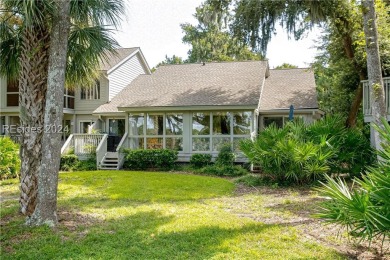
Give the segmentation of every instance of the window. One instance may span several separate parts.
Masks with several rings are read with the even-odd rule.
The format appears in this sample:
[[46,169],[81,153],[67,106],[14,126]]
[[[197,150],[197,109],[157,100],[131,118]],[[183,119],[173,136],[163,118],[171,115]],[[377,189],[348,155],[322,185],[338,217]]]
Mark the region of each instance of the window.
[[159,114],[147,114],[147,123],[146,134],[149,135],[163,135],[163,121],[164,123],[163,116],[164,118],[163,114],[157,115]]
[[94,123],[95,122],[89,121],[84,121],[80,122],[80,128],[79,132],[82,133],[86,134],[90,132],[91,131],[89,131]]
[[167,114],[166,117],[166,134],[169,135],[182,135],[183,133],[183,115],[181,114]]
[[100,81],[96,80],[96,82],[94,86],[90,87],[88,87],[81,89],[81,94],[80,98],[83,100],[93,100],[100,99]]
[[19,84],[18,80],[12,80],[8,79],[7,82],[7,100],[6,98],[7,105],[8,107],[17,106],[19,105]]
[[193,113],[192,122],[192,134],[195,135],[209,135],[210,133],[210,118],[211,120],[210,113],[197,112],[199,113]]
[[230,126],[231,114],[228,112],[216,112],[214,113],[213,114],[213,134],[216,135],[220,135],[218,134],[225,135],[230,135]]
[[283,117],[279,116],[274,116],[276,117],[264,117],[264,128],[265,128],[271,125],[271,124],[275,124],[278,128],[282,128],[284,124],[284,122]]
[[251,131],[251,123],[252,113],[250,112],[236,112],[234,113],[233,114],[233,134],[236,135],[249,135]]
[[252,111],[241,111],[239,112],[211,112],[213,113],[199,112],[193,113],[192,118],[192,151],[197,152],[202,152],[219,151],[221,147],[229,143],[236,152],[239,152],[239,140],[246,138],[249,138],[252,130]]
[[[274,116],[270,117],[264,117],[263,120],[263,128],[265,128],[269,126],[274,123],[278,128],[282,128],[289,120],[289,117],[287,116]],[[302,116],[294,116],[294,120],[295,119],[299,118],[297,119],[303,120]]]
[[150,113],[145,114],[134,114],[129,116],[129,140],[131,149],[161,149],[163,148],[181,151],[183,150],[183,113],[168,113],[164,114]]
[[64,92],[64,108],[73,109],[74,109],[74,90],[69,89],[65,89]]
[[129,118],[129,134],[130,136],[134,136],[143,135],[144,117],[143,113],[139,115],[131,115]]

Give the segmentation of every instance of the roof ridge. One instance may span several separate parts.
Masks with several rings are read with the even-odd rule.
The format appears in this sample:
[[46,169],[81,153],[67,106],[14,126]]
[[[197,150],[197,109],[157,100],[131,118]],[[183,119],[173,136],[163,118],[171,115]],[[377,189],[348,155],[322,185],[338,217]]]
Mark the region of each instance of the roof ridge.
[[162,64],[158,67],[163,66],[167,66],[184,65],[202,65],[204,62],[206,66],[208,64],[212,64],[235,63],[242,63],[259,62],[266,62],[269,60],[247,60],[245,61],[220,61],[202,62],[190,63],[172,64]]
[[272,70],[294,70],[301,69],[299,70],[306,69],[313,69],[310,67],[307,67],[303,68],[278,68],[280,69],[275,68],[269,69]]

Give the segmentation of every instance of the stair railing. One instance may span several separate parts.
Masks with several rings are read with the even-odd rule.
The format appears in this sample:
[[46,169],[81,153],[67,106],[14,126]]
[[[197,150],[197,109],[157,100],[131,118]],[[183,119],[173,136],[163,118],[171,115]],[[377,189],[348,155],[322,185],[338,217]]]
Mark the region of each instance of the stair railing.
[[125,159],[125,155],[122,151],[123,149],[121,148],[127,148],[128,132],[125,132],[125,133],[122,138],[120,142],[117,147],[116,151],[118,154],[118,165],[117,169],[120,170],[118,169],[122,168]]
[[104,134],[104,135],[96,149],[96,160],[97,168],[98,170],[103,159],[107,152],[107,142],[108,134]]

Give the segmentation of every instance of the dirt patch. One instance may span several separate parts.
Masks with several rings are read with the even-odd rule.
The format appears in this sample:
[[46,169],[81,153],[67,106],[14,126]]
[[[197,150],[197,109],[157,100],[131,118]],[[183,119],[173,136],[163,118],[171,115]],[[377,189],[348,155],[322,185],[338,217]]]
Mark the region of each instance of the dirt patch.
[[347,236],[347,232],[338,226],[326,224],[312,215],[319,211],[320,204],[323,199],[308,188],[290,188],[250,187],[243,185],[238,185],[233,197],[229,199],[223,199],[223,203],[225,210],[240,217],[249,218],[267,224],[275,224],[289,226],[293,226],[302,232],[303,238],[309,241],[314,241],[332,248],[352,259],[366,260],[377,259],[390,259],[390,244],[386,241],[383,248],[384,252],[381,252],[381,241],[377,240],[372,242],[371,246],[367,243],[359,244]]

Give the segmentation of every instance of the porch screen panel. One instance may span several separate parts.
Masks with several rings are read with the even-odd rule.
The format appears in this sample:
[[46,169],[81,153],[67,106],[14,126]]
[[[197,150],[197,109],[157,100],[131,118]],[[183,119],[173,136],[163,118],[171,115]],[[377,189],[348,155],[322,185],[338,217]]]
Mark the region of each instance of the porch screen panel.
[[239,152],[239,141],[245,138],[249,138],[252,130],[253,113],[250,111],[219,111],[217,112],[197,112],[193,113],[192,122],[192,151],[197,152],[219,152],[224,145],[230,145],[233,150]]
[[163,128],[164,116],[161,114],[147,114],[146,134],[147,135],[163,135]]
[[250,135],[251,129],[251,127],[252,113],[247,111],[248,112],[237,112],[233,113],[233,134],[236,135]]
[[210,133],[210,122],[211,116],[210,118],[210,113],[199,112],[197,113],[193,113],[192,122],[192,134],[195,135],[209,135]]
[[137,114],[135,115],[130,115],[129,118],[129,135],[130,149],[143,149],[144,147],[144,115],[142,114]]
[[214,112],[212,116],[213,120],[213,135],[230,135],[231,133],[231,128],[230,124],[231,118],[231,113],[227,112]]
[[131,115],[129,118],[129,136],[139,136],[145,134],[143,133],[144,119],[144,115],[142,114],[138,114],[140,115]]
[[194,137],[192,140],[192,150],[195,151],[210,151],[210,138],[206,137]]
[[182,135],[183,133],[183,114],[166,114],[166,118],[165,122],[166,126],[166,135]]

